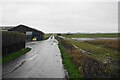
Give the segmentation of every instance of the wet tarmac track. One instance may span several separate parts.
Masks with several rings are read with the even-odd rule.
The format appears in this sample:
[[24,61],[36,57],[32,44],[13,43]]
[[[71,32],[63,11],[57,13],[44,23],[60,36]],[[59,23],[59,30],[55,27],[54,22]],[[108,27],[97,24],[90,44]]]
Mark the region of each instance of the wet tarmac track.
[[10,63],[5,64],[1,67],[4,67],[2,68],[3,72],[3,78],[65,78],[64,68],[63,67],[61,55],[60,51],[58,47],[58,41],[53,37],[55,36],[49,36],[51,37],[47,40],[43,41],[31,42],[26,44],[26,47],[28,47],[32,48],[32,50],[19,58],[15,60],[10,62]]

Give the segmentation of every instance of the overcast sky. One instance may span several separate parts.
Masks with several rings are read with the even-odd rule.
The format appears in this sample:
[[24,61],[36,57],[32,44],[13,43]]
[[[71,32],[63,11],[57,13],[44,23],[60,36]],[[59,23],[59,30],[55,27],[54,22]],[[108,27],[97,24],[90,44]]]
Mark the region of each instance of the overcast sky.
[[41,2],[36,2],[33,0],[25,2],[18,0],[18,2],[12,1],[13,2],[8,2],[5,0],[7,2],[2,2],[1,5],[0,9],[0,13],[2,13],[1,18],[1,25],[8,26],[8,25],[13,26],[20,25],[18,24],[23,24],[40,30],[46,33],[53,32],[118,32],[118,3],[116,2],[112,2],[112,0],[107,0],[107,2],[100,2],[100,0],[98,0],[98,2],[93,1],[91,2],[81,2],[72,0],[68,1],[68,0],[63,1],[63,0],[61,2],[56,0],[57,1],[51,0],[52,1],[44,0],[46,1],[41,0]]

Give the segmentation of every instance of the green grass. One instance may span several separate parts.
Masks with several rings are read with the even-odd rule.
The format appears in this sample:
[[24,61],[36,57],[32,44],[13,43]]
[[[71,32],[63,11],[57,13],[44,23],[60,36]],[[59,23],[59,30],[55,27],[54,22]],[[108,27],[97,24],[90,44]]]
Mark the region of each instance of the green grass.
[[25,48],[23,49],[22,49],[14,53],[8,55],[2,58],[2,62],[3,64],[15,59],[28,52],[32,49],[30,48]]
[[84,74],[80,73],[80,71],[75,64],[72,59],[72,58],[67,51],[60,42],[59,44],[59,48],[60,48],[63,60],[63,63],[68,72],[69,76],[72,80],[74,79],[78,79],[79,77],[79,80],[82,79],[83,80],[83,75]]
[[120,37],[120,35],[116,33],[96,33],[92,34],[73,34],[65,35],[67,34],[62,34],[62,36],[70,38],[95,38],[99,37],[108,38],[106,37],[111,38],[116,37]]
[[110,57],[110,58],[114,59],[118,59],[118,51],[107,48],[104,47],[100,45],[95,45],[88,43],[84,42],[80,42],[72,40],[69,40],[70,43],[75,45],[79,48],[87,51],[91,53],[91,57],[92,56],[99,60],[103,62]]
[[52,34],[45,34],[44,36],[44,40],[48,39],[51,35]]
[[57,34],[54,34],[50,33],[52,34],[48,33],[50,34],[45,34],[44,39],[44,40],[48,39],[51,35],[55,35],[53,36],[57,37]]

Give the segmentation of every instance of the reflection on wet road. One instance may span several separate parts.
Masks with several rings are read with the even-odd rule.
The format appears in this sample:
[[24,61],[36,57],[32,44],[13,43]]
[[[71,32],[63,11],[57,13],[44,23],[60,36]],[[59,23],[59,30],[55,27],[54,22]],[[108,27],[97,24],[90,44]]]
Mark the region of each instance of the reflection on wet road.
[[15,60],[3,65],[3,77],[6,78],[64,78],[65,76],[65,75],[62,63],[61,55],[60,51],[58,47],[58,41],[53,37],[55,36],[49,36],[51,37],[47,40],[43,41],[31,42],[26,44],[26,46],[32,48],[32,50],[26,54]]

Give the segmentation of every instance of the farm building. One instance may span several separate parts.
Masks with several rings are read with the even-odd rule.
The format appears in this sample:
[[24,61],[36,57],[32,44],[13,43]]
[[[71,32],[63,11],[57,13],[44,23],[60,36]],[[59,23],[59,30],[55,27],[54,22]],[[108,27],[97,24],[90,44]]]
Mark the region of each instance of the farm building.
[[14,26],[8,26],[10,27],[6,26],[3,26],[1,27],[2,31],[8,31],[10,29],[16,27]]
[[30,41],[35,40],[39,41],[43,39],[44,35],[44,33],[43,32],[33,28],[28,27],[28,26],[23,25],[19,25],[17,26],[12,28],[7,31],[15,31],[23,33],[27,34],[26,35],[26,39],[27,37],[26,41]]
[[44,33],[43,32],[33,28],[28,27],[24,25],[19,25],[15,27],[13,26],[7,26],[9,27],[4,26],[0,27],[2,28],[2,52],[3,56],[7,56],[7,55],[17,51],[23,48],[25,48],[25,41],[38,40],[42,40],[44,36]]

